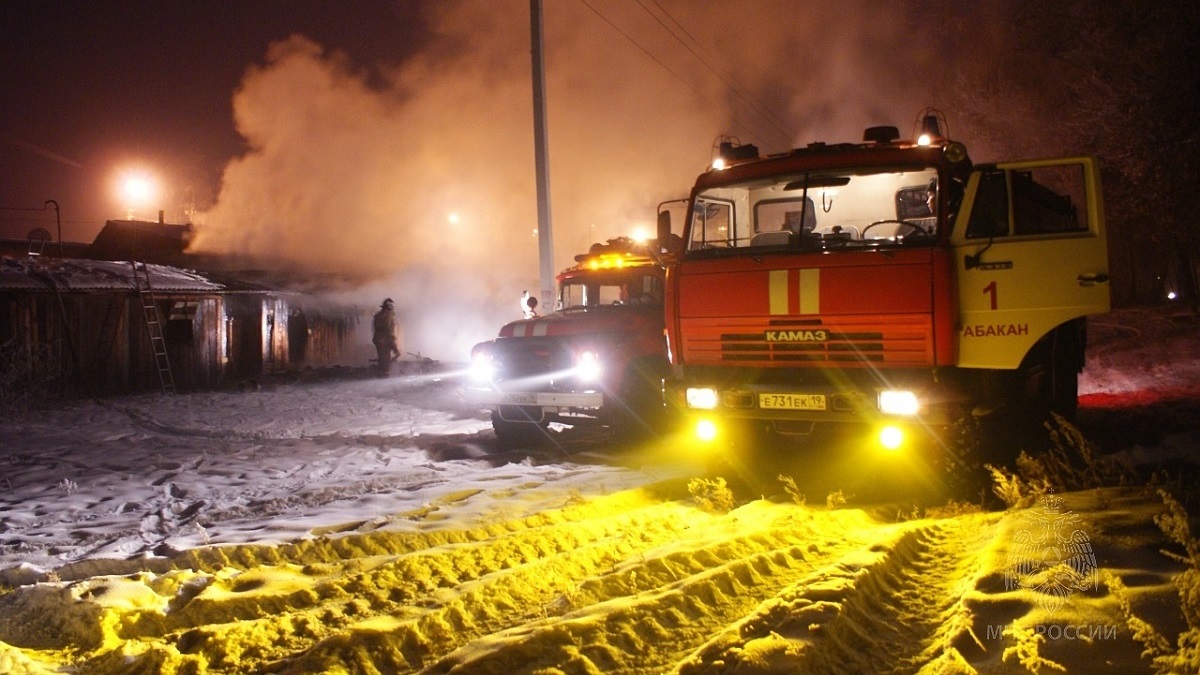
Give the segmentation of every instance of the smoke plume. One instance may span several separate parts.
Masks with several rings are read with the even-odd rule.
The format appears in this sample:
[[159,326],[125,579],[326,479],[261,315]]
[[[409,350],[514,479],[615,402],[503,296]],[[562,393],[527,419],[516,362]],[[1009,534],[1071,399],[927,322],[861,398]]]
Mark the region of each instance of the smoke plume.
[[[492,337],[502,322],[515,318],[519,292],[537,288],[538,256],[528,3],[523,0],[434,2],[422,45],[409,59],[397,64],[361,64],[300,34],[271,45],[263,62],[247,71],[233,101],[235,122],[248,150],[227,165],[215,205],[198,217],[194,251],[252,255],[293,269],[335,274],[363,282],[362,304],[375,307],[383,296],[394,297],[405,323],[406,346],[443,359],[462,359],[471,342]],[[932,82],[922,78],[931,57],[898,34],[897,25],[915,31],[913,16],[900,6],[871,2],[734,3],[602,2],[547,2],[544,14],[551,198],[556,269],[591,243],[642,229],[652,232],[656,203],[685,196],[695,175],[707,166],[715,137],[728,133],[773,152],[816,140],[856,140],[864,126],[892,123],[904,127],[924,104]],[[904,64],[886,71],[877,67],[881,53]]]

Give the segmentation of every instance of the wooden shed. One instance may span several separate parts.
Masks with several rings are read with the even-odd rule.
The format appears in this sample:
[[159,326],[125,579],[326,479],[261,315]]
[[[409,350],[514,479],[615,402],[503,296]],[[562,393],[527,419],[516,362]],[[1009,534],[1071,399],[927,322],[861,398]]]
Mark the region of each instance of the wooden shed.
[[251,379],[264,375],[310,368],[316,369],[337,366],[365,366],[374,353],[370,341],[370,311],[366,308],[328,301],[322,292],[309,289],[288,275],[260,270],[210,270],[203,273],[210,279],[223,285],[226,299],[226,330],[229,336],[228,378]]
[[254,273],[202,272],[170,266],[120,261],[23,256],[0,256],[0,400],[15,393],[72,394],[95,396],[166,390],[160,356],[164,354],[173,391],[211,389],[233,381],[253,380],[302,369],[337,366],[366,367],[370,352],[368,309],[332,304],[301,292],[275,289],[262,285]]
[[[21,258],[0,256],[0,380],[12,389],[54,386],[92,396],[154,390],[164,388],[156,352],[166,352],[173,387],[182,390],[205,388],[221,383],[225,377],[224,288],[194,272],[157,265],[142,265],[140,285],[131,262],[106,261],[29,256]],[[150,324],[156,320],[162,340],[157,346],[152,338]]]

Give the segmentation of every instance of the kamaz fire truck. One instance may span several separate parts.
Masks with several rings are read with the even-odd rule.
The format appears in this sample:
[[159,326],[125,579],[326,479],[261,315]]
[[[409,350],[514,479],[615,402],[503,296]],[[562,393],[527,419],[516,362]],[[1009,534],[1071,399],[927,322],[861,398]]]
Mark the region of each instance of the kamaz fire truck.
[[551,423],[609,425],[623,435],[636,435],[657,428],[663,417],[661,382],[667,370],[663,323],[664,251],[655,243],[640,243],[624,237],[593,245],[588,253],[576,256],[576,264],[557,276],[559,296],[554,313],[515,321],[503,326],[497,339],[478,344],[472,350],[472,378],[466,392],[469,400],[491,410],[492,425],[502,446],[539,444]]
[[941,136],[945,117],[934,112],[917,117],[914,139],[901,138],[897,127],[869,127],[860,143],[817,144],[763,157],[753,146],[723,142],[714,168],[700,175],[691,194],[681,259],[668,270],[665,307],[671,373],[663,384],[667,404],[684,412],[697,435],[709,439],[748,426],[782,434],[807,434],[824,423],[854,424],[893,449],[917,431],[958,429],[964,422],[1002,410],[1052,410],[1070,418],[1076,409],[1078,375],[1084,364],[1086,316],[1109,311],[1108,263],[1098,167],[1090,157],[973,165],[964,146]]

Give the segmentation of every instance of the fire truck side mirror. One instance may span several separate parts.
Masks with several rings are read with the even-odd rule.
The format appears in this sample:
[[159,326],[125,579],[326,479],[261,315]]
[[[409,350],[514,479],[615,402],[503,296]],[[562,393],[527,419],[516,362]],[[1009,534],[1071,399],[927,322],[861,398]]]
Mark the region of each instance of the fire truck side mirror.
[[660,249],[668,247],[670,241],[671,229],[671,215],[669,211],[663,210],[658,213],[657,218],[657,243]]

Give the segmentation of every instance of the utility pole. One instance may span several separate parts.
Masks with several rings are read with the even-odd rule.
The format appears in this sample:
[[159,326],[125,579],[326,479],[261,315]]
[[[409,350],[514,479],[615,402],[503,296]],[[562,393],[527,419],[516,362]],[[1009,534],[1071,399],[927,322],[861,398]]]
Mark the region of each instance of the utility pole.
[[531,28],[535,163],[537,183],[539,260],[540,264],[540,306],[546,311],[555,306],[554,278],[555,274],[553,252],[549,181],[543,52],[542,0],[531,0]]

